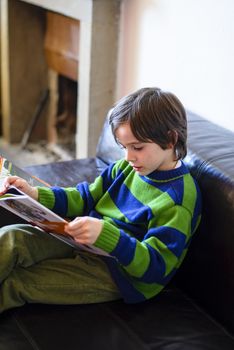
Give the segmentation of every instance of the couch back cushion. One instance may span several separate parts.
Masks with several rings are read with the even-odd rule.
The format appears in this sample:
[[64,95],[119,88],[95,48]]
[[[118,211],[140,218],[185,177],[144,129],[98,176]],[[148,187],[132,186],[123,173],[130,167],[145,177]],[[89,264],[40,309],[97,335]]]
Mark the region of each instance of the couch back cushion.
[[234,333],[234,214],[234,133],[216,125],[192,113],[188,113],[188,155],[185,159],[193,175],[197,180],[201,189],[203,200],[203,211],[201,223],[198,231],[195,235],[185,260],[177,277],[180,285],[184,287],[186,291],[194,297],[218,320],[225,324],[228,329]]
[[104,166],[110,164],[123,157],[124,157],[124,152],[117,144],[114,139],[108,120],[108,115],[107,115],[99,140],[96,151],[96,156],[99,161],[103,162]]

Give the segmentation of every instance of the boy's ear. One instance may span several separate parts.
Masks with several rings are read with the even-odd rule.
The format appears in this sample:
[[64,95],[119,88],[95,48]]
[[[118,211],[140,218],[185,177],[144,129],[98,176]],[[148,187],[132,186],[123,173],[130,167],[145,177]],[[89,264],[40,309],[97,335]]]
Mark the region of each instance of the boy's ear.
[[168,148],[172,148],[177,144],[178,138],[178,134],[176,130],[170,130],[169,132],[168,130],[169,139]]

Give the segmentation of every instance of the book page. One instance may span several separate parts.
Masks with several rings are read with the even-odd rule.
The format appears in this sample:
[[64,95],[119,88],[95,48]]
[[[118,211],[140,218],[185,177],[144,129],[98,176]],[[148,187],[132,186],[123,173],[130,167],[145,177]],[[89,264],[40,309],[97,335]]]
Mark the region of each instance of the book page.
[[14,186],[10,186],[6,193],[0,196],[0,205],[13,212],[27,221],[44,229],[45,230],[52,231],[56,232],[60,234],[64,234],[64,225],[68,222],[50,210],[15,187]]

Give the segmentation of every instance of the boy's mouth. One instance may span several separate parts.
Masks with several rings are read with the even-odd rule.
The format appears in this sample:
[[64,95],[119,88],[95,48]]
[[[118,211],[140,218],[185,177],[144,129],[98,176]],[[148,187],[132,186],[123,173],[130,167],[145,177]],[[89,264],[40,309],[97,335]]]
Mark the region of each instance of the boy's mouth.
[[142,169],[142,167],[136,166],[132,165],[134,166],[132,166],[135,171],[140,172]]

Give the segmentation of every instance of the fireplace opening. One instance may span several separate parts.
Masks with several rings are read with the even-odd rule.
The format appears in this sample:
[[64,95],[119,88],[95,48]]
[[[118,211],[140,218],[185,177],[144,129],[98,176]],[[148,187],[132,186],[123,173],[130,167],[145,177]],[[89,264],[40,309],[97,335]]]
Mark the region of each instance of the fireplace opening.
[[77,125],[78,74],[79,38],[79,21],[51,11],[46,11],[46,29],[44,43],[44,52],[48,70],[49,104],[47,128],[47,149],[63,159],[68,159],[75,158],[76,146],[75,141]]
[[[46,30],[44,44],[44,49],[46,61],[49,69],[48,80],[49,78],[50,100],[50,107],[48,127],[48,141],[55,151],[57,148],[60,154],[61,150],[74,158],[76,149],[75,140],[77,125],[78,74],[79,40],[79,21],[51,11],[46,11]],[[62,149],[58,149],[59,145]]]
[[[9,103],[9,109],[4,111],[4,118],[2,114],[2,107],[0,111],[0,140],[1,148],[9,149],[14,147],[19,150],[35,154],[39,152],[47,153],[49,161],[69,160],[76,157],[76,144],[78,93],[78,74],[80,31],[80,21],[62,14],[48,10],[38,6],[16,0],[12,0],[8,5],[8,21],[9,30],[6,37],[0,37],[8,42],[10,56],[9,60],[11,68],[8,77],[3,82],[8,80],[11,88],[6,99]],[[3,86],[4,92],[9,90]]]

